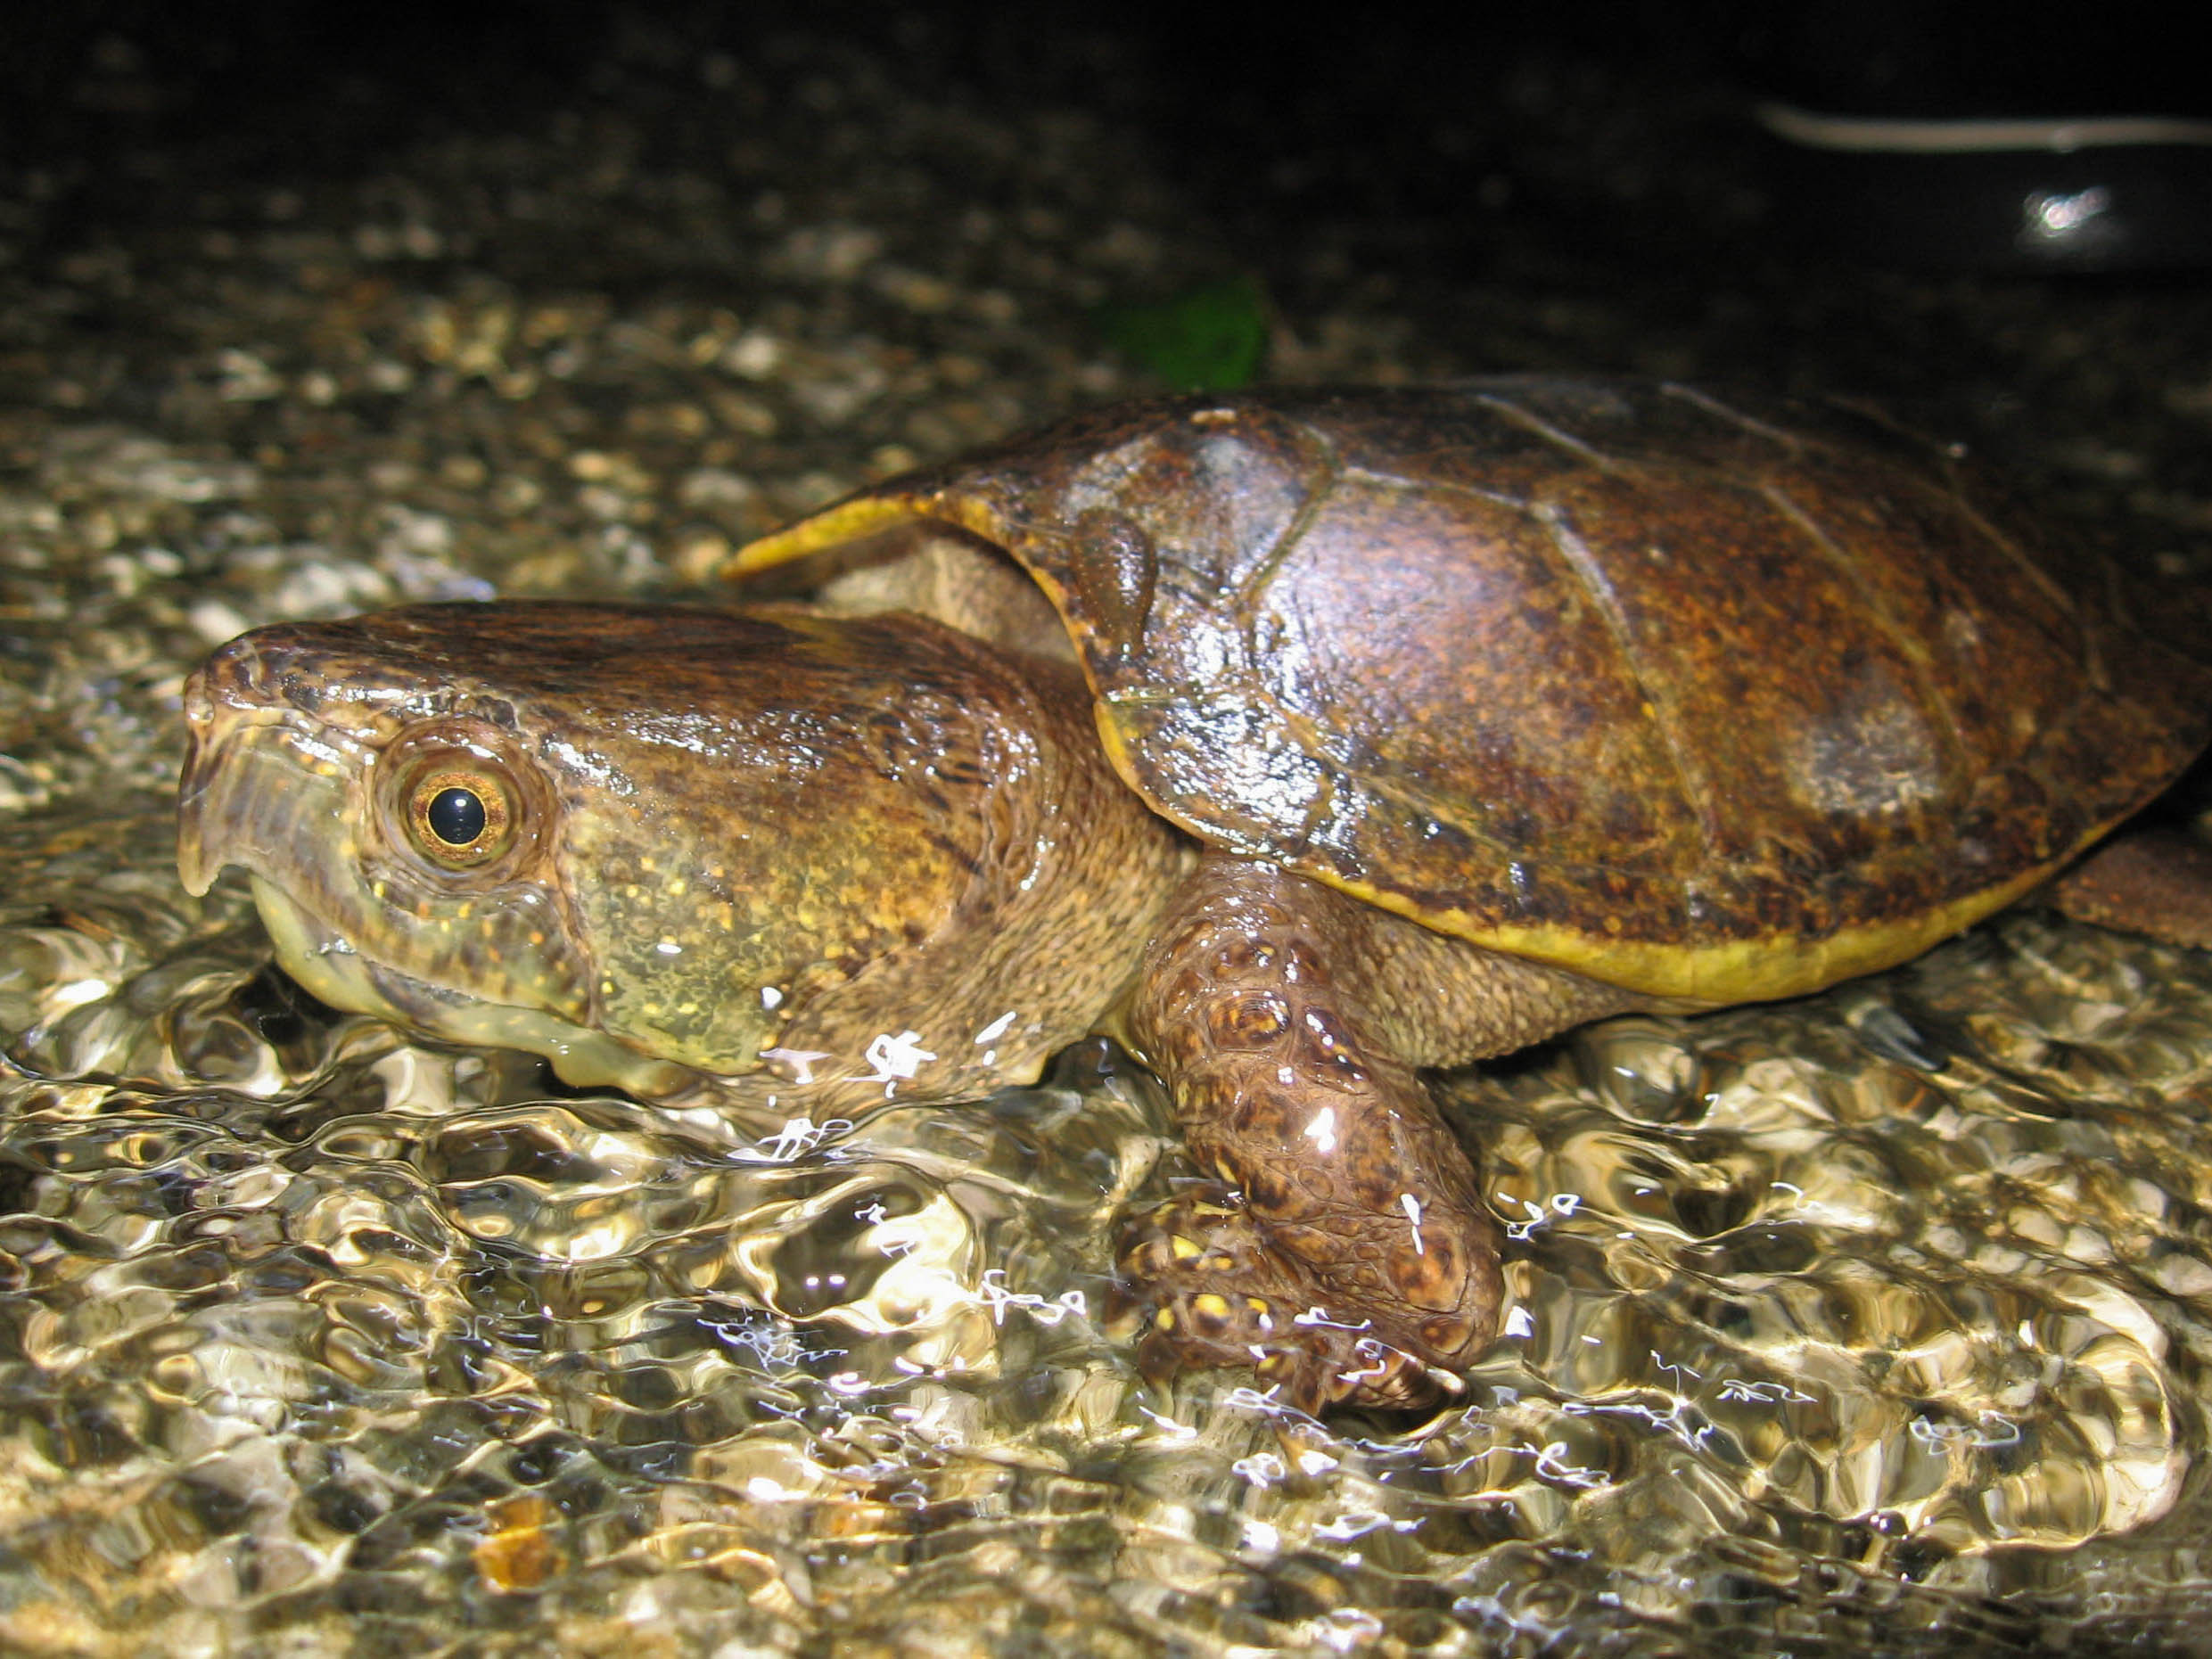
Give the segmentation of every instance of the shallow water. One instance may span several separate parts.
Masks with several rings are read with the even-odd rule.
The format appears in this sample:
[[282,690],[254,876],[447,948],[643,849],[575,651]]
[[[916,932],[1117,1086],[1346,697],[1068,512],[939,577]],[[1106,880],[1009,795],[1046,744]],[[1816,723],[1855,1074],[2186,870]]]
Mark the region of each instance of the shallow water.
[[1458,1410],[1300,1428],[1229,1373],[1149,1389],[1100,1320],[1113,1219],[1181,1169],[1152,1083],[1103,1045],[1071,1052],[1046,1083],[966,1108],[893,1109],[848,1125],[730,1124],[563,1090],[525,1059],[422,1049],[308,1002],[273,970],[250,907],[227,881],[196,902],[169,875],[169,803],[152,795],[8,823],[11,908],[0,913],[0,1645],[39,1652],[523,1653],[556,1638],[580,1652],[925,1651],[1619,1653],[2036,1651],[2188,1640],[2212,1614],[2203,1447],[2212,1338],[2212,962],[2027,914],[2006,917],[1904,971],[1797,1005],[1677,1022],[1618,1020],[1452,1087],[1510,1236],[1517,1314]]
[[2205,1653],[2212,1621],[2207,1432],[2212,960],[2019,915],[1898,973],[1801,1004],[1681,1024],[1618,1022],[1459,1082],[1455,1100],[1510,1242],[1519,1318],[1451,1412],[1298,1430],[1229,1374],[1151,1390],[1098,1317],[1113,1225],[1181,1170],[1155,1089],[1106,1051],[1071,1054],[1047,1084],[961,1110],[899,1110],[846,1127],[686,1120],[559,1088],[529,1060],[416,1048],[292,991],[234,886],[190,900],[171,869],[178,687],[192,661],[245,627],[437,598],[695,593],[735,544],[865,480],[1148,382],[1089,325],[1098,304],[1262,267],[1274,378],[1358,382],[1594,365],[1937,402],[1929,424],[2027,467],[2073,521],[2177,579],[2206,571],[2212,341],[2200,286],[1926,279],[1797,261],[1756,223],[1756,183],[1728,156],[1715,87],[1539,57],[1459,63],[1416,145],[1440,218],[1362,147],[1301,158],[1276,86],[1251,105],[1266,154],[1222,212],[1122,117],[1147,66],[1083,62],[1096,109],[996,95],[837,21],[736,50],[662,34],[636,7],[584,79],[480,136],[445,126],[432,79],[352,149],[311,62],[297,104],[244,100],[199,144],[133,123],[178,89],[103,45],[66,149],[0,175],[0,1652],[53,1655],[1664,1655]]

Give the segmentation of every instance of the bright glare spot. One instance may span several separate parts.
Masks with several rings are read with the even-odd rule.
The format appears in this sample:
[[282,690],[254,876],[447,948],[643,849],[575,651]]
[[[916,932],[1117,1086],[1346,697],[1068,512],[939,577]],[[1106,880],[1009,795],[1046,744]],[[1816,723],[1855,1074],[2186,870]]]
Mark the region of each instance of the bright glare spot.
[[889,1082],[915,1078],[922,1064],[937,1058],[936,1055],[919,1047],[920,1034],[911,1030],[894,1035],[880,1032],[870,1043],[864,1055],[873,1070],[869,1081]]
[[1417,1254],[1425,1254],[1425,1246],[1419,1231],[1422,1211],[1419,1201],[1412,1194],[1406,1193],[1401,1195],[1401,1203],[1409,1218],[1412,1229],[1413,1243]]
[[787,1121],[774,1135],[762,1137],[756,1144],[761,1158],[772,1162],[790,1162],[811,1152],[825,1139],[851,1129],[852,1125],[850,1120],[835,1119],[818,1123],[804,1118],[794,1118]]
[[1230,1464],[1231,1470],[1262,1490],[1280,1482],[1286,1476],[1287,1472],[1280,1458],[1271,1451],[1256,1453]]
[[2027,199],[2023,205],[2030,234],[2047,239],[2056,239],[2074,234],[2086,223],[2108,211],[2113,202],[2110,189],[2098,185],[2070,194],[2040,193]]
[[1087,1316],[1088,1305],[1082,1291],[1072,1289],[1051,1300],[1034,1293],[1015,1292],[1002,1283],[1003,1269],[991,1269],[983,1274],[978,1286],[977,1300],[990,1310],[994,1324],[1002,1325],[1008,1308],[1021,1308],[1041,1325],[1055,1326],[1070,1316],[1081,1318]]
[[976,1033],[973,1040],[974,1046],[981,1047],[993,1042],[1009,1030],[1017,1016],[1016,1011],[1010,1009]]
[[1333,1107],[1325,1106],[1315,1115],[1303,1132],[1304,1137],[1314,1141],[1318,1151],[1324,1154],[1331,1154],[1336,1150],[1337,1144],[1336,1133],[1336,1115]]
[[799,1050],[778,1047],[761,1050],[760,1058],[773,1063],[782,1063],[791,1068],[795,1083],[802,1086],[810,1085],[816,1080],[812,1068],[814,1062],[831,1058],[826,1052]]

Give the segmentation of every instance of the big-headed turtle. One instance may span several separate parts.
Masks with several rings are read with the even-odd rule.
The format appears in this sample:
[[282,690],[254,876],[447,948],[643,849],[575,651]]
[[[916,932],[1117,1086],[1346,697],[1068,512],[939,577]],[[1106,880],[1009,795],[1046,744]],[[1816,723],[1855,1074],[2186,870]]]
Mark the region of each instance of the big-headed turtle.
[[[1253,1363],[1300,1406],[1432,1399],[1493,1332],[1501,1297],[1496,1228],[1419,1072],[1468,1063],[1624,1008],[1690,1009],[1797,994],[1901,961],[2045,882],[2175,776],[2212,730],[2212,665],[2138,627],[2106,566],[2035,530],[1969,481],[1954,458],[1866,417],[1638,382],[1517,377],[1442,388],[1202,396],[1111,408],[861,493],[744,551],[742,571],[916,528],[942,532],[832,585],[848,615],[788,607],[739,613],[549,604],[429,607],[245,635],[193,680],[181,847],[189,884],[245,864],[286,967],[322,997],[454,1039],[536,1048],[571,1079],[666,1095],[709,1073],[729,1098],[827,1114],[869,1100],[960,1097],[1035,1076],[1052,1051],[1103,1023],[1120,1031],[1171,1089],[1191,1155],[1215,1179],[1137,1224],[1123,1252],[1155,1363]],[[2168,912],[2165,931],[2207,940],[2208,917]]]

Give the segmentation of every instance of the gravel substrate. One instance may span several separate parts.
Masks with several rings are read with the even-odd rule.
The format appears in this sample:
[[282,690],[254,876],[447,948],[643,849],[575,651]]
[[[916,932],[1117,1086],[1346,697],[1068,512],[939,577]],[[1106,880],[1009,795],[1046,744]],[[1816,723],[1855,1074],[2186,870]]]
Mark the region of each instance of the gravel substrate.
[[[884,1113],[833,1158],[724,1159],[629,1101],[577,1098],[520,1060],[426,1050],[310,1004],[276,973],[240,889],[188,900],[169,865],[183,677],[243,628],[432,598],[700,595],[733,546],[861,483],[1161,380],[1115,347],[1114,310],[1239,283],[1260,300],[1271,378],[1401,382],[1521,368],[1614,369],[1875,397],[2009,466],[2047,513],[2200,597],[2212,561],[2212,288],[2197,275],[2057,280],[1841,265],[1786,242],[1734,89],[1692,39],[1626,51],[1526,25],[1484,59],[1395,25],[1361,38],[1112,19],[1025,45],[929,14],[596,12],[555,41],[520,11],[465,25],[403,12],[388,39],[323,37],[281,9],[115,7],[25,37],[0,176],[0,1648],[35,1654],[1655,1654],[2201,1651],[2212,1622],[2204,1444],[2212,1384],[2212,967],[2199,957],[2027,916],[1869,984],[1681,1029],[1628,1022],[1469,1082],[1463,1103],[1550,1335],[1484,1362],[1475,1409],[1422,1424],[1347,1421],[1300,1472],[1234,1378],[1150,1392],[1090,1320],[1114,1215],[1161,1170],[1161,1103],[1097,1052],[974,1113]],[[900,1224],[898,1286],[793,1307],[832,1272],[887,1272],[843,1218],[876,1203]]]

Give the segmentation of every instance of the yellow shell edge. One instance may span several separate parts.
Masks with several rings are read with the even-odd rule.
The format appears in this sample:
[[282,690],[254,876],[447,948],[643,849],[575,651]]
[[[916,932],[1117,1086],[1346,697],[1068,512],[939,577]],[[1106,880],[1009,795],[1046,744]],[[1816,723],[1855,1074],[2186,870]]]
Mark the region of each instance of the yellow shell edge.
[[1560,927],[1486,924],[1461,911],[1428,912],[1395,895],[1315,872],[1315,877],[1377,906],[1470,942],[1656,998],[1716,1006],[1808,994],[1835,983],[1904,963],[2019,899],[2060,867],[2056,863],[1903,920],[1847,929],[1810,940],[1789,936],[1728,940],[1708,945],[1618,940]]
[[727,579],[744,577],[830,547],[864,539],[910,522],[936,521],[950,523],[1001,546],[1006,544],[999,517],[982,502],[927,491],[917,493],[870,493],[849,497],[744,546],[723,565],[720,574]]

